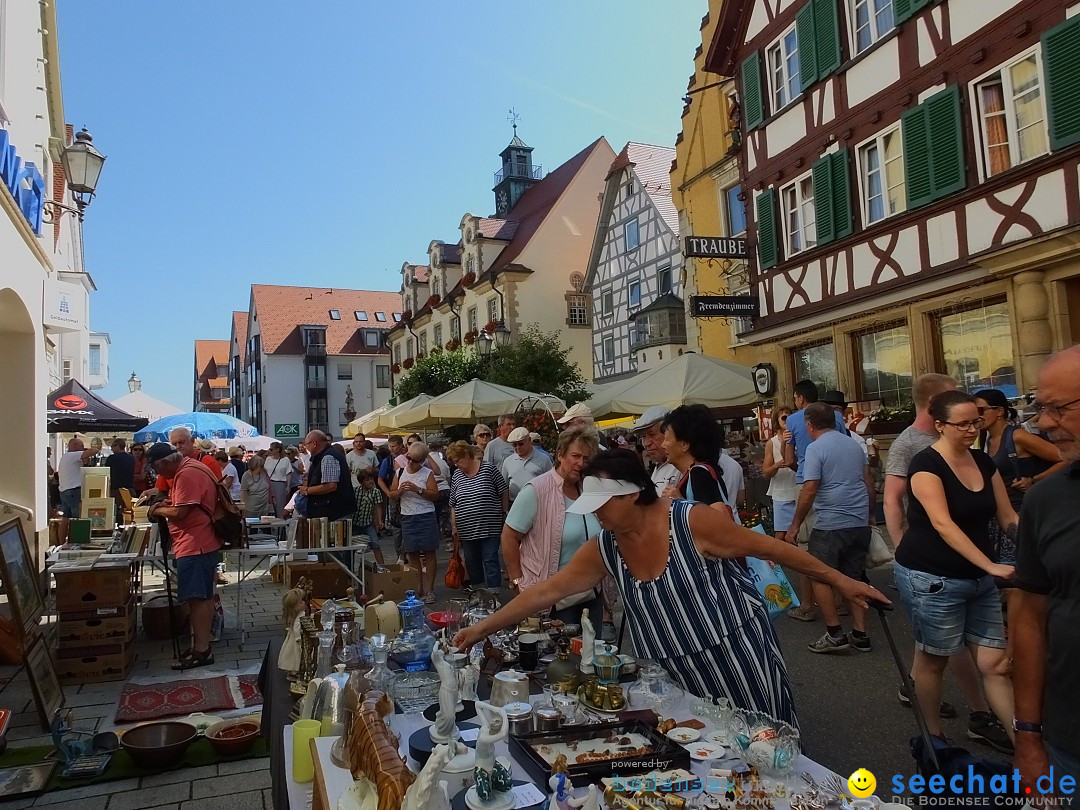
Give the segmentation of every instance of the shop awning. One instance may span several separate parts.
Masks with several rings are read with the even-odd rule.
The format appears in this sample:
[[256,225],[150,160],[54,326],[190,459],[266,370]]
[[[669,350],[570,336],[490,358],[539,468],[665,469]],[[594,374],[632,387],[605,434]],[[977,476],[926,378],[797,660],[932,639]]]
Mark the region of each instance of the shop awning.
[[103,432],[136,432],[148,424],[147,418],[138,417],[119,409],[96,396],[73,378],[47,397],[47,431],[52,433]]

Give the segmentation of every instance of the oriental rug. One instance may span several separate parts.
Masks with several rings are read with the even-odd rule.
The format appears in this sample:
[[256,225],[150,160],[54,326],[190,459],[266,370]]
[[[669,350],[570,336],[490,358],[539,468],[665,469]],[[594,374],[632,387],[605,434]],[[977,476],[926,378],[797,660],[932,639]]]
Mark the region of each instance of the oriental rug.
[[140,722],[200,712],[220,711],[254,707],[262,704],[262,696],[257,684],[258,676],[254,674],[192,678],[185,678],[154,683],[127,683],[121,693],[115,719],[117,723]]

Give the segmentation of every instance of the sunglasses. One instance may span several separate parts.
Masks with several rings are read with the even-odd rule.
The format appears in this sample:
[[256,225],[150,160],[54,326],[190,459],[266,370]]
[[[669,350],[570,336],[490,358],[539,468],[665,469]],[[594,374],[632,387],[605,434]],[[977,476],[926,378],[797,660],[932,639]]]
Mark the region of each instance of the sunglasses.
[[490,438],[492,434],[489,432],[482,432],[484,433],[479,433],[475,435],[478,437],[486,437]]

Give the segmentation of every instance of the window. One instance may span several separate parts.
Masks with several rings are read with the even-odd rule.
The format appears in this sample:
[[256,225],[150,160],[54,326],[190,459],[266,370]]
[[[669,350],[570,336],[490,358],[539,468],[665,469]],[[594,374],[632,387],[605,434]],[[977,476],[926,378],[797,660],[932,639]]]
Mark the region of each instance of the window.
[[62,368],[61,381],[65,383],[72,378],[72,360],[62,360]]
[[906,322],[856,336],[856,349],[860,366],[860,399],[871,401],[876,400],[886,407],[899,407],[912,401],[911,387],[913,379],[910,332]]
[[450,335],[451,339],[460,340],[461,336],[460,324],[460,320],[458,316],[454,315],[450,317]]
[[814,192],[812,174],[807,174],[780,191],[785,242],[785,255],[789,257],[816,246],[817,233],[816,228],[816,212],[814,204]]
[[639,347],[655,345],[686,343],[686,322],[685,313],[681,307],[664,307],[640,314],[634,319],[634,328],[636,332]]
[[443,344],[443,333],[442,324],[433,326],[433,347],[438,348],[442,348]]
[[[394,322],[401,322],[402,318],[402,312],[393,312],[392,315]],[[376,319],[379,321],[385,320],[385,317],[380,318],[379,316],[381,313],[376,312]]]
[[216,364],[216,377],[227,377],[229,372],[228,365],[222,364]]
[[625,226],[625,230],[626,250],[636,249],[640,243],[639,225],[636,218],[627,222]]
[[624,193],[623,198],[628,199],[632,197],[636,192],[635,182],[632,178],[624,185]]
[[639,307],[641,303],[640,282],[635,281],[630,283],[628,286],[628,307],[632,309]]
[[663,295],[672,292],[672,277],[670,265],[660,268],[657,272],[657,289],[658,295]]
[[418,345],[420,354],[421,353],[426,355],[428,346],[427,337],[427,331],[421,331],[419,335],[419,341]]
[[908,209],[918,208],[964,188],[966,184],[959,89],[954,85],[932,96],[918,106],[904,111],[901,120],[907,204]]
[[386,365],[376,365],[376,387],[382,389],[391,388],[391,382],[390,367]]
[[[753,330],[753,317],[734,317],[729,319],[729,323],[731,331],[731,339],[733,344],[738,343],[743,339],[739,336]],[[747,296],[751,294],[749,286],[745,286],[740,289],[734,290],[731,294],[735,296]]]
[[348,363],[337,363],[337,380],[353,380],[352,369],[352,364]]
[[[638,341],[638,337],[637,330],[632,326],[628,331],[628,346],[632,349],[637,345]],[[631,356],[631,360],[633,359]]]
[[408,338],[406,342],[406,357],[410,358],[414,357],[414,343],[412,338]]
[[498,300],[495,298],[490,298],[487,303],[487,310],[488,322],[499,320],[498,309]]
[[853,29],[853,53],[860,54],[891,31],[895,26],[893,10],[893,0],[849,0],[852,10],[849,16]]
[[962,311],[937,315],[936,322],[940,352],[941,370],[956,379],[961,389],[971,392],[984,388],[997,388],[1010,398],[1018,396],[1012,352],[1011,329],[1007,304],[1002,301]]
[[91,376],[99,376],[101,373],[101,347],[97,344],[91,344],[89,347],[89,359],[88,357],[89,366],[88,371]]
[[1037,52],[1031,52],[1001,68],[975,84],[974,97],[981,147],[982,172],[984,177],[991,177],[1029,160],[1042,156],[1049,151],[1048,134],[1039,56]]
[[587,297],[583,295],[570,295],[568,298],[568,324],[575,326],[589,325],[588,312]]
[[769,84],[772,104],[771,108],[773,112],[779,111],[801,93],[797,31],[793,25],[767,52],[767,63]]
[[724,191],[725,204],[724,206],[727,218],[727,236],[735,236],[745,233],[747,229],[746,215],[741,186],[734,186]]
[[819,394],[829,390],[838,388],[835,349],[832,341],[796,349],[792,353],[796,381],[808,379],[814,382],[818,386]]
[[212,397],[217,400],[229,399],[230,393],[228,388],[227,388],[215,387],[217,388],[212,388]]
[[399,344],[394,346],[393,353],[394,364],[400,364],[401,360],[401,345]]
[[[367,312],[362,310],[357,310],[354,314],[357,321],[367,321],[368,317]],[[385,320],[385,316],[384,314],[381,320]]]
[[[377,322],[386,322],[386,316],[384,312],[375,311],[375,317]],[[399,320],[398,314],[395,312],[395,320]]]
[[466,263],[466,273],[470,274],[475,272],[475,258],[472,256],[468,256]]
[[859,167],[864,221],[869,224],[906,210],[907,205],[902,140],[899,126],[877,136],[859,149]]
[[614,298],[612,290],[606,290],[601,295],[601,315],[609,315],[613,313],[614,309]]
[[614,337],[606,337],[603,341],[603,362],[607,364],[614,363],[615,357]]
[[439,280],[436,276],[431,279],[431,294],[436,297],[441,298],[440,291],[440,285]]
[[476,307],[470,307],[467,313],[467,316],[469,331],[474,333],[478,331],[478,313]]
[[364,338],[365,346],[371,348],[378,348],[380,345],[380,332],[376,330],[364,330]]
[[330,309],[329,314],[330,318],[334,320],[340,320],[341,316],[339,310],[335,309]]

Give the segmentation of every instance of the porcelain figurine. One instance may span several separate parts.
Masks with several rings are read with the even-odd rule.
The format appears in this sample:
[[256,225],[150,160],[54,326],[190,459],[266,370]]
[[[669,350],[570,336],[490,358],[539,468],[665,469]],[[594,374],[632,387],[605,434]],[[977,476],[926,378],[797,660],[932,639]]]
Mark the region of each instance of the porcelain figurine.
[[440,644],[432,649],[431,659],[433,666],[440,679],[440,684],[438,696],[439,708],[433,725],[429,727],[429,735],[433,743],[445,743],[458,739],[459,733],[456,723],[456,709],[458,702],[458,686],[457,673]]
[[495,744],[508,736],[509,726],[507,715],[503,709],[482,701],[475,704],[481,726],[475,750],[476,765],[474,771],[475,785],[466,793],[466,805],[473,810],[511,810],[515,804],[512,789],[512,778],[509,761],[503,757],[496,761],[494,750]]
[[596,785],[589,784],[586,795],[580,798],[569,798],[567,801],[569,807],[579,810],[600,810]]
[[413,783],[406,791],[401,810],[449,810],[449,799],[446,792],[447,783],[437,781],[444,767],[456,756],[456,745],[437,744]]
[[587,608],[582,611],[581,626],[582,624],[582,640],[581,661],[580,668],[581,672],[588,675],[594,672],[593,662],[595,650],[595,644],[596,636],[594,627],[589,616],[589,609]]
[[301,669],[301,634],[300,621],[306,614],[306,603],[304,591],[299,586],[285,593],[282,602],[282,614],[284,625],[286,629],[286,636],[279,652],[278,667],[293,677]]
[[571,806],[569,802],[574,787],[566,772],[567,759],[565,755],[559,754],[552,769],[553,773],[548,782],[551,793],[548,805],[548,810],[570,810]]
[[474,645],[473,650],[481,652],[479,656],[475,657],[470,653],[468,663],[457,673],[459,681],[459,700],[477,701],[478,697],[477,690],[480,678],[480,659],[483,653],[479,649],[480,645]]

